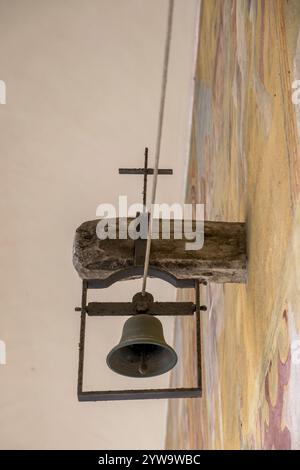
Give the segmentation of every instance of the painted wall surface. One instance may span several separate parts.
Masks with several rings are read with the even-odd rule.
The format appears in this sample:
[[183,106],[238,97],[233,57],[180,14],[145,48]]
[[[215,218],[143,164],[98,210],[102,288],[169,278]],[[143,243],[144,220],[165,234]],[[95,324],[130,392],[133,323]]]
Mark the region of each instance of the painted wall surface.
[[[201,291],[208,306],[208,312],[202,314],[203,399],[174,401],[169,404],[167,448],[240,449],[300,449],[300,341],[300,223],[299,176],[300,106],[292,102],[292,82],[300,78],[300,4],[298,0],[223,0],[202,0],[191,153],[187,186],[187,201],[206,202],[206,220],[245,221],[247,225],[249,268],[247,285],[210,285]],[[172,376],[174,385],[183,380],[190,383],[194,380],[193,358],[194,348],[192,325],[181,319],[176,327],[176,341],[185,356],[183,369]]]

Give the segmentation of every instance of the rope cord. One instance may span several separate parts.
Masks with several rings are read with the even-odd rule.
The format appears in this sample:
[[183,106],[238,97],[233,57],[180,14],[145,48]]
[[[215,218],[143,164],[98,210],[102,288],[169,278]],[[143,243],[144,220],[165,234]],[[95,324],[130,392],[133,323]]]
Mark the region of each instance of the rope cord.
[[149,216],[147,240],[145,259],[142,288],[142,294],[145,295],[149,266],[151,244],[153,220],[153,213],[152,208],[155,202],[156,195],[157,181],[162,135],[163,121],[166,97],[166,90],[168,70],[171,38],[174,4],[174,0],[169,0],[167,26],[167,32],[165,45],[164,58],[163,71],[161,89],[161,96],[159,113],[157,137],[155,151],[155,161],[153,179],[151,199],[149,211]]

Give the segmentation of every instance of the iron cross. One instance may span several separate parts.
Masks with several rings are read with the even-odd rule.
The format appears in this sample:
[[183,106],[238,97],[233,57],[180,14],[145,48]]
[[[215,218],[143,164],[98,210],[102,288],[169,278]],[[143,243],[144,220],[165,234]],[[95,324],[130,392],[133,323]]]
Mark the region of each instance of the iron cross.
[[[147,189],[147,176],[149,175],[153,175],[154,173],[154,169],[152,168],[148,168],[148,149],[146,146],[144,154],[144,168],[119,168],[119,174],[135,174],[144,175],[143,192],[143,204],[144,208],[146,207]],[[173,174],[173,170],[171,169],[159,169],[158,172],[159,175],[171,175]]]

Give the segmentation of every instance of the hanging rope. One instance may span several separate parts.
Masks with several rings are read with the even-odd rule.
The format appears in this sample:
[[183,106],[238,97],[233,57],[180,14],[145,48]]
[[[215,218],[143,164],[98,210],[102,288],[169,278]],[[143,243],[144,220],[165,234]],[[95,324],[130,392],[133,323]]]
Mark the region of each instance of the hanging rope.
[[153,179],[151,199],[149,211],[149,221],[144,269],[142,288],[142,294],[145,295],[149,266],[151,243],[152,236],[153,216],[152,208],[155,202],[156,195],[157,181],[161,145],[163,121],[166,97],[166,90],[168,70],[170,50],[172,23],[174,4],[174,0],[169,0],[167,27],[167,32],[165,45],[164,58],[163,71],[161,89],[161,96],[159,113],[157,137],[155,151],[155,159]]

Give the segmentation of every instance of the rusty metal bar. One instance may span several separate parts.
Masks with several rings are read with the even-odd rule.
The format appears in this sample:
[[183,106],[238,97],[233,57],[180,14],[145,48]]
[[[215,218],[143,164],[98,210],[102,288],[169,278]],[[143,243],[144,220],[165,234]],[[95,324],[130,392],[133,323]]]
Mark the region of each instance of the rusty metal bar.
[[86,281],[83,281],[82,286],[82,293],[81,314],[80,329],[79,350],[78,373],[78,388],[77,386],[78,396],[82,392],[83,386],[83,381],[84,359],[85,336],[86,318],[86,311],[87,289],[87,285]]
[[100,401],[123,400],[150,399],[160,399],[183,398],[194,398],[201,397],[201,390],[198,388],[175,388],[173,389],[153,389],[131,390],[100,391],[90,391],[82,392],[78,395],[78,399],[80,402],[89,401]]
[[[144,270],[143,266],[132,266],[115,272],[106,278],[104,279],[92,279],[86,280],[89,289],[101,289],[106,288],[119,281],[130,278],[142,276]],[[194,288],[195,284],[195,279],[188,278],[182,279],[178,279],[173,275],[167,272],[150,266],[149,269],[149,277],[157,278],[165,281],[177,288]]]
[[[144,168],[119,168],[119,174],[136,175],[134,174],[143,175],[153,175],[154,173],[154,169],[150,168],[147,168],[146,173]],[[173,170],[171,169],[159,169],[158,172],[158,174],[163,175],[173,175]]]
[[[90,316],[130,316],[138,313],[135,308],[135,305],[131,302],[89,302],[86,308],[86,313]],[[150,315],[161,316],[182,316],[193,315],[196,307],[193,302],[152,302],[144,312]]]
[[196,279],[195,284],[195,292],[196,300],[195,298],[196,306],[195,320],[196,326],[196,344],[197,352],[196,350],[197,362],[197,384],[198,388],[202,390],[202,375],[201,352],[201,336],[200,313],[201,308],[200,303],[200,281]]
[[146,211],[147,193],[147,179],[148,161],[148,149],[146,146],[144,156],[145,157],[144,164],[144,175],[143,194],[143,208],[144,212]]

